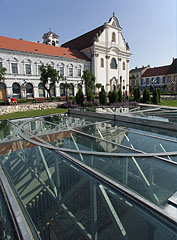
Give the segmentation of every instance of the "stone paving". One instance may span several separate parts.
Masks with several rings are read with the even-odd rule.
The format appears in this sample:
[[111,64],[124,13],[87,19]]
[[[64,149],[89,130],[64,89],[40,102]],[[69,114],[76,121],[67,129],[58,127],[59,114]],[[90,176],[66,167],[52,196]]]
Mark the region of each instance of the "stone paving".
[[42,103],[35,103],[25,104],[27,103],[23,104],[11,105],[0,106],[0,115],[16,112],[21,112],[31,110],[41,110],[51,108],[56,108],[59,103],[60,102],[46,102]]

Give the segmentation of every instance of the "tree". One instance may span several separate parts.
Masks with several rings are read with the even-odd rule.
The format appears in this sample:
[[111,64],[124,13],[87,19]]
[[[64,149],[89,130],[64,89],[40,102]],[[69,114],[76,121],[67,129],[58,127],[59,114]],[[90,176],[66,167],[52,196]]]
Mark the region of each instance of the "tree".
[[98,92],[101,87],[102,89],[102,84],[100,83],[96,83],[96,87],[98,90]]
[[119,88],[118,93],[118,102],[122,102],[123,96],[122,97],[122,92],[121,88]]
[[112,103],[117,103],[118,101],[118,92],[114,89],[111,95],[112,101]]
[[139,102],[141,94],[140,88],[138,87],[136,88],[134,88],[134,93],[133,91],[134,99],[135,101]]
[[147,88],[145,88],[143,92],[143,103],[147,103],[150,102],[150,96],[149,92]]
[[2,67],[0,67],[0,81],[5,80],[6,68]]
[[154,88],[153,92],[153,96],[152,100],[154,104],[159,104],[160,102],[160,89]]
[[103,87],[102,85],[101,90],[99,93],[99,100],[100,104],[101,104],[105,105],[107,102],[106,91],[105,93],[104,85]]
[[83,106],[83,104],[84,98],[83,93],[81,88],[80,87],[76,95],[76,103],[82,106]]
[[47,64],[46,66],[44,65],[43,65],[40,67],[41,75],[40,79],[43,84],[44,87],[48,94],[49,98],[51,98],[51,90],[55,85],[57,81],[58,84],[59,80],[59,79],[63,79],[63,77],[59,75],[59,72],[50,65]]
[[82,78],[85,82],[86,93],[87,97],[89,93],[90,96],[90,90],[93,95],[95,88],[95,76],[87,70],[84,70],[83,73]]

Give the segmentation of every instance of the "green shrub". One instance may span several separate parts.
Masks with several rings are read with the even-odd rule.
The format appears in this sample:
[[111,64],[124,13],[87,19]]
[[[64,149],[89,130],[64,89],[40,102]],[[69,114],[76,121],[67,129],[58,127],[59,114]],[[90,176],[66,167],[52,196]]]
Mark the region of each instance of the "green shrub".
[[118,93],[118,102],[122,102],[123,99],[122,92],[121,88],[119,88]]
[[138,102],[139,102],[141,94],[140,88],[138,87],[139,88],[134,88],[133,94],[134,96],[134,100]]
[[160,102],[160,89],[155,88],[153,91],[152,103],[153,102],[155,104],[159,104]]
[[143,101],[142,99],[143,103],[149,103],[150,101],[150,96],[149,92],[147,88],[145,88],[143,92]]
[[79,105],[83,106],[83,104],[84,98],[83,93],[81,88],[80,87],[76,95],[76,103]]
[[105,90],[104,89],[104,85],[103,87],[102,85],[101,90],[99,93],[99,100],[100,104],[105,105],[107,103],[107,99]]
[[117,103],[118,101],[118,94],[116,90],[114,89],[111,95],[112,101],[112,103]]
[[93,99],[93,94],[91,89],[88,89],[87,92],[87,101],[92,101]]

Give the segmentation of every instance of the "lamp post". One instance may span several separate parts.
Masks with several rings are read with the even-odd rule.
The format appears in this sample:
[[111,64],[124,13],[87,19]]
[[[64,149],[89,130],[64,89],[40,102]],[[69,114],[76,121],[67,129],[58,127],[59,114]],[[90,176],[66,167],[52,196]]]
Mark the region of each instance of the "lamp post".
[[174,86],[174,80],[171,80],[171,94],[172,94]]
[[67,92],[68,89],[66,76],[65,78],[65,87],[66,101],[67,104],[68,100],[68,90]]
[[154,91],[156,79],[153,79],[152,81],[153,85],[153,89]]

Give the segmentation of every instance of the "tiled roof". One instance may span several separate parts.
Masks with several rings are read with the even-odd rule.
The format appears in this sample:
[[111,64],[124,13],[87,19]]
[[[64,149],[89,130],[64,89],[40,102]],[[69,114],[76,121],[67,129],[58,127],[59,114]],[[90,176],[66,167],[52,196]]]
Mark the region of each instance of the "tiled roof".
[[168,72],[171,66],[172,65],[168,65],[166,66],[156,67],[147,69],[142,76],[142,78],[146,77],[157,76],[166,75]]
[[56,56],[65,58],[78,59],[85,60],[89,61],[89,60],[84,54],[79,51],[62,47],[58,47],[44,44],[40,43],[38,43],[22,40],[16,39],[0,36],[0,49],[6,49],[19,51],[24,52],[40,54],[45,55]]
[[170,68],[168,72],[168,74],[173,74],[177,73],[177,57],[175,60],[174,58]]
[[69,47],[71,49],[81,50],[86,48],[92,46],[94,41],[96,40],[96,36],[98,35],[98,36],[102,33],[104,29],[104,25],[103,25],[99,27],[76,38],[61,45],[63,47]]

